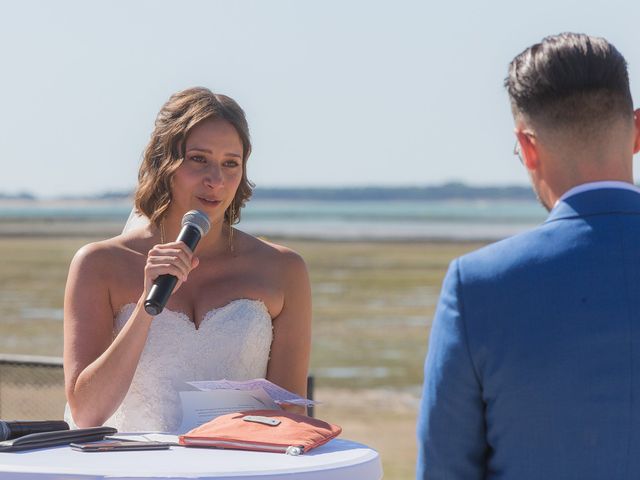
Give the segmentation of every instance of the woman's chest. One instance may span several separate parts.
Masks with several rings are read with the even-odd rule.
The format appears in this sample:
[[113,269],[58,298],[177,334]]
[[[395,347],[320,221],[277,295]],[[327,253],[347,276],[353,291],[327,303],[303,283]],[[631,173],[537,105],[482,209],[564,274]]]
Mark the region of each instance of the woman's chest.
[[[240,299],[207,312],[197,328],[185,313],[166,308],[154,318],[148,333],[139,367],[148,372],[155,371],[154,377],[158,376],[163,378],[186,375],[194,380],[204,375],[210,379],[216,377],[216,372],[256,374],[260,372],[267,362],[273,335],[271,319],[265,305],[260,301]],[[123,329],[135,306],[130,304],[124,307],[116,319],[116,329]]]
[[[284,295],[280,280],[267,269],[257,267],[253,268],[250,261],[232,263],[215,263],[201,264],[190,272],[186,282],[179,284],[167,302],[166,308],[174,312],[181,312],[198,328],[210,313],[228,305],[236,300],[243,299],[260,301],[266,308],[271,318],[277,317],[283,307]],[[145,263],[133,258],[129,264],[120,266],[122,273],[116,276],[117,280],[112,283],[112,301],[115,311],[130,303],[136,303],[143,293]]]

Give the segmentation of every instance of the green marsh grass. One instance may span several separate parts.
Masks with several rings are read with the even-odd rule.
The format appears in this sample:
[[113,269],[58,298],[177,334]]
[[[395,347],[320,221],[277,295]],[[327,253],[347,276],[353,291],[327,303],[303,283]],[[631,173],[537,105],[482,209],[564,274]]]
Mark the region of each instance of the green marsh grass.
[[[333,242],[281,239],[272,239],[296,250],[305,258],[312,282],[314,315],[311,372],[316,378],[316,398],[324,403],[317,408],[317,416],[341,425],[344,429],[344,437],[370,445],[381,453],[386,478],[395,479],[412,478],[415,460],[415,423],[422,370],[431,320],[444,274],[450,261],[455,257],[477,248],[479,244],[412,242]],[[100,239],[76,227],[72,236],[64,236],[64,228],[58,227],[54,236],[3,236],[0,229],[0,353],[62,356],[62,319],[63,295],[68,266],[73,255],[83,244]]]

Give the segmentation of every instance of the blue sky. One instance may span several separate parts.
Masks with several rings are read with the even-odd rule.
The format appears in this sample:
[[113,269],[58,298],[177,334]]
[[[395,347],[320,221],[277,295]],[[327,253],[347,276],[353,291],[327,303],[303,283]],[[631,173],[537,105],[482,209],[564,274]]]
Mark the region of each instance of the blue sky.
[[247,112],[255,148],[248,167],[250,178],[259,186],[428,185],[455,180],[477,185],[527,184],[527,177],[512,154],[514,140],[508,102],[502,84],[510,60],[524,48],[555,32],[578,31],[606,37],[627,57],[634,99],[640,99],[639,2],[542,0],[530,3],[499,1],[475,2],[304,0],[122,1],[0,1],[1,102],[0,131],[0,193],[28,191],[41,196],[78,195],[133,188],[142,152],[152,130],[156,113],[171,93],[197,84],[234,97]]

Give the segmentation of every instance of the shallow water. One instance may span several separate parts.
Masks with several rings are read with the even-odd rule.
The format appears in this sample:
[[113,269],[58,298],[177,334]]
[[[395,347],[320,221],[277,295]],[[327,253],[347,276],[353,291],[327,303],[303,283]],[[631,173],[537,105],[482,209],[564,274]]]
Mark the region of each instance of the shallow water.
[[[429,202],[411,201],[317,201],[295,200],[287,201],[262,199],[250,201],[242,212],[242,220],[238,227],[251,234],[268,236],[341,240],[426,239],[451,240],[494,240],[518,233],[543,221],[547,213],[536,203],[531,201],[433,201]],[[9,224],[32,221],[57,222],[108,222],[123,226],[130,213],[131,205],[129,201],[77,201],[57,202],[45,201],[23,202],[0,201],[0,236],[4,227],[7,231]]]

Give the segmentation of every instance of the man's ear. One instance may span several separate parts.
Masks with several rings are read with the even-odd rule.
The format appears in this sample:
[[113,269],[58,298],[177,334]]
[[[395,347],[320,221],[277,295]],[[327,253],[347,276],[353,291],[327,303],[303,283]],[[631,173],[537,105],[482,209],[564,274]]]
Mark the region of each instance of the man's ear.
[[537,140],[533,133],[520,129],[516,128],[515,132],[522,154],[522,160],[525,167],[529,170],[535,170],[539,168],[539,156]]
[[634,119],[635,131],[633,154],[640,152],[640,109],[636,109],[634,112]]

